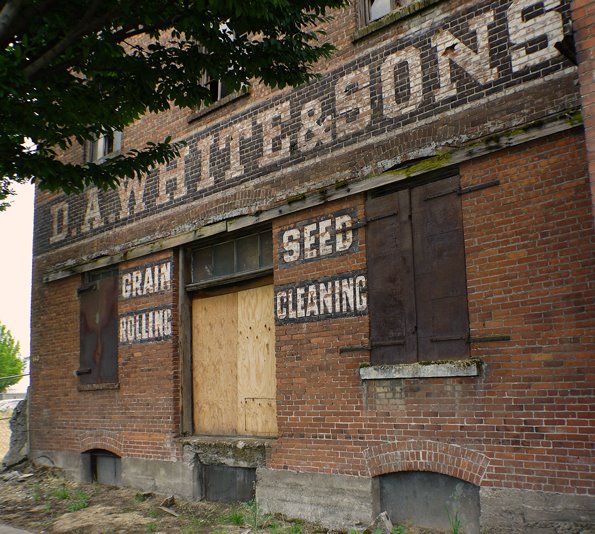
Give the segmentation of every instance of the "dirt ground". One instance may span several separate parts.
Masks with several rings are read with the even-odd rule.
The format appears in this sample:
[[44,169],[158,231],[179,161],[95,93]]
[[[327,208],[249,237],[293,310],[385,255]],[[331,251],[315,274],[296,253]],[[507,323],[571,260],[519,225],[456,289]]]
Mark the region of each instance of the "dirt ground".
[[[188,534],[195,533],[230,534],[266,533],[273,534],[330,534],[335,532],[298,520],[291,520],[281,516],[265,514],[253,503],[226,504],[175,499],[171,502],[165,502],[169,496],[141,492],[130,488],[119,488],[97,484],[79,484],[66,480],[55,470],[23,464],[13,470],[0,474],[0,522],[36,533],[100,534],[107,533],[175,533]],[[432,534],[428,532],[399,526],[392,531],[396,534]],[[363,532],[359,529],[350,532]]]
[[36,533],[83,533],[87,534],[112,533],[145,533],[149,532],[172,533],[238,533],[259,532],[309,534],[327,532],[317,526],[263,514],[254,504],[228,504],[201,502],[188,502],[176,499],[171,503],[163,503],[167,496],[141,492],[128,488],[118,488],[97,484],[78,484],[61,478],[58,472],[45,468],[37,468],[27,465],[0,475],[0,522]]

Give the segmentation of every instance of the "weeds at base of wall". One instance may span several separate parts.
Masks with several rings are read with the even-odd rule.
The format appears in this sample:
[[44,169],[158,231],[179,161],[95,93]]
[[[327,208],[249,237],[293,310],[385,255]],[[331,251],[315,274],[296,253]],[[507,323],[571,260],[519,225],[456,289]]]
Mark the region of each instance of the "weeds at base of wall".
[[148,532],[179,532],[183,534],[200,534],[218,532],[227,534],[243,532],[275,534],[325,534],[334,532],[314,524],[265,513],[260,505],[254,502],[229,504],[176,499],[169,509],[177,514],[173,515],[159,508],[165,496],[147,492],[141,493],[134,489],[93,484],[78,484],[63,478],[57,469],[35,467],[30,464],[22,464],[13,470],[0,475],[1,521],[11,526],[22,528],[34,532],[48,531],[59,532],[89,532],[91,528],[98,532],[125,532],[129,534],[142,534]]

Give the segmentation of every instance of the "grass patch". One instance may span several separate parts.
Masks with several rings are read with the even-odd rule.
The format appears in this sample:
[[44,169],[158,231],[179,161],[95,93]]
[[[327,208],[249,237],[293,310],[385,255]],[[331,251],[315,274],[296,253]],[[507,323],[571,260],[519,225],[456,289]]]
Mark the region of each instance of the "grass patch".
[[37,503],[38,502],[43,498],[43,492],[42,492],[40,483],[36,483],[32,486],[31,493],[31,497],[33,501]]
[[56,499],[61,500],[66,500],[70,498],[70,493],[66,487],[64,486],[61,487],[54,490],[53,495]]
[[291,525],[289,529],[289,534],[302,534],[303,529],[303,525],[302,523],[298,521],[294,521]]
[[65,509],[69,512],[75,512],[88,507],[90,500],[89,495],[85,492],[81,490],[77,490],[74,495],[68,503]]
[[244,515],[241,511],[237,510],[235,510],[230,514],[229,519],[229,521],[231,524],[239,526],[244,524],[245,523],[245,519]]

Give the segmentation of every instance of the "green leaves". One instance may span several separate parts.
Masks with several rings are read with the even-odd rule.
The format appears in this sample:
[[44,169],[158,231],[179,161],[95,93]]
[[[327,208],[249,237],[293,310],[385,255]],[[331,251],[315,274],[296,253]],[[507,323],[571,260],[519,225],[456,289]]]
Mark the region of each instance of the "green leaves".
[[20,345],[12,336],[11,332],[0,322],[0,392],[4,391],[10,386],[18,382],[20,377],[8,379],[7,377],[21,374],[24,366],[24,362],[20,357]]
[[[15,6],[13,19],[0,27],[0,175],[12,180],[34,180],[41,189],[76,192],[91,184],[104,188],[116,186],[121,179],[139,175],[155,164],[170,161],[180,148],[166,140],[132,151],[99,165],[84,164],[81,158],[62,162],[57,159],[59,152],[113,130],[122,130],[148,112],[162,112],[174,105],[194,109],[209,99],[209,93],[201,85],[201,79],[220,79],[233,89],[238,89],[256,78],[271,86],[298,85],[314,77],[312,69],[317,60],[328,56],[334,47],[317,41],[320,32],[312,28],[326,19],[327,9],[344,6],[347,0],[196,0],[164,2],[129,0],[75,0],[65,3],[26,0],[21,3],[10,0]],[[37,147],[36,151],[27,150],[21,145],[28,137]],[[4,185],[0,189],[0,207],[10,191]]]

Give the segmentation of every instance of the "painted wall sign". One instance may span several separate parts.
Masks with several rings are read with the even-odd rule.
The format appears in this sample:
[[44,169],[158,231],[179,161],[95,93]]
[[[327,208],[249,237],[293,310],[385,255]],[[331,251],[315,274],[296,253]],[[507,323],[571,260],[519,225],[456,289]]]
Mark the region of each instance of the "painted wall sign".
[[311,281],[305,281],[295,285],[276,286],[275,291],[275,316],[278,323],[302,322],[360,315],[366,314],[368,309],[367,300],[367,280],[364,272],[358,271]]
[[171,306],[164,306],[155,308],[140,310],[130,313],[120,315],[119,320],[119,340],[120,344],[133,344],[162,341],[171,338],[172,334],[172,311]]
[[119,295],[121,299],[125,300],[133,298],[171,290],[171,279],[172,263],[170,259],[165,261],[143,265],[132,269],[122,271],[120,275],[120,290]]
[[[39,207],[35,255],[126,222],[132,217],[136,220],[189,201],[200,199],[294,164],[320,160],[321,155],[331,155],[332,149],[372,143],[422,121],[438,121],[459,108],[480,107],[498,94],[518,94],[520,85],[575,68],[554,48],[571,26],[568,0],[490,0],[427,24],[419,31],[406,34],[325,75],[315,82],[254,106],[186,138],[188,144],[176,161],[156,169],[143,179],[126,180],[118,191],[101,191],[92,187],[80,195],[58,198]],[[466,124],[458,124],[461,136],[466,132]]]
[[358,229],[353,227],[357,224],[355,209],[345,209],[335,213],[304,221],[301,221],[292,227],[283,229],[278,233],[279,249],[279,267],[281,268],[305,262],[318,260],[342,254],[358,251]]

